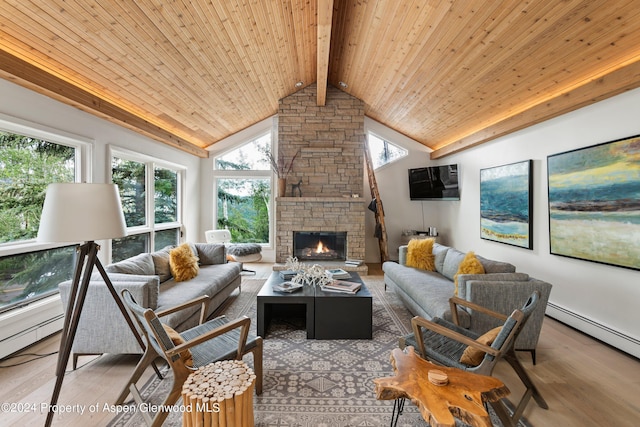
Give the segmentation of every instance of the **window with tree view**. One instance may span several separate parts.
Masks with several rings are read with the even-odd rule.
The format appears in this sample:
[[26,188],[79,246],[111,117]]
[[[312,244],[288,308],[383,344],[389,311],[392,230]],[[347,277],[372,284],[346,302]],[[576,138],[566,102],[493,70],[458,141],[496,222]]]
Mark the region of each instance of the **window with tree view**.
[[[144,252],[150,252],[161,249],[170,245],[177,245],[180,239],[179,172],[173,169],[158,165],[153,161],[128,159],[123,156],[114,156],[112,162],[112,181],[118,186],[128,231],[127,237],[112,240],[112,261],[116,262]],[[150,194],[154,195],[151,200],[147,199]]]
[[231,233],[233,242],[244,243],[269,243],[270,229],[271,185],[271,175],[270,164],[266,154],[271,148],[271,134],[266,134],[247,143],[238,148],[215,159],[217,190],[216,198],[217,224],[217,229],[228,229]]
[[[45,250],[34,250],[47,184],[57,182],[75,182],[78,166],[77,147],[48,141],[28,136],[0,130],[0,246],[10,255],[0,256],[0,311],[56,293],[58,284],[71,277],[73,269],[73,256],[74,250],[72,246]],[[14,249],[19,245],[21,249]]]

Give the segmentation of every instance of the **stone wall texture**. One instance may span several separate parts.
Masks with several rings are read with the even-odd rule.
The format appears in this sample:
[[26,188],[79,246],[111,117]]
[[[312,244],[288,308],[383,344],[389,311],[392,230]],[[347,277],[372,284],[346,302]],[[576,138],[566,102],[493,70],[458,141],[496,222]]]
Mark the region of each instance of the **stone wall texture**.
[[[293,249],[293,231],[347,231],[347,258],[364,259],[365,251],[364,233],[365,223],[365,202],[363,191],[364,153],[364,102],[331,86],[327,90],[326,106],[317,106],[316,88],[314,84],[279,101],[278,124],[278,142],[279,152],[286,161],[296,156],[291,172],[287,178],[287,196],[276,198],[276,262],[284,262]],[[302,197],[291,196],[291,184],[299,184]],[[359,195],[356,200],[351,195]]]

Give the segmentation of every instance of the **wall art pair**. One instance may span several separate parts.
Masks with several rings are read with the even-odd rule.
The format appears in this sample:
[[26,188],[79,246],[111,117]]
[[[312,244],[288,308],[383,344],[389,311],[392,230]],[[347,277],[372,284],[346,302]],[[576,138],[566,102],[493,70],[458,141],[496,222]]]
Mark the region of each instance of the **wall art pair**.
[[[583,260],[640,270],[640,135],[547,156],[547,179],[550,253]],[[532,159],[520,162],[480,170],[480,208],[481,238],[526,248],[532,249],[533,220],[532,215]]]

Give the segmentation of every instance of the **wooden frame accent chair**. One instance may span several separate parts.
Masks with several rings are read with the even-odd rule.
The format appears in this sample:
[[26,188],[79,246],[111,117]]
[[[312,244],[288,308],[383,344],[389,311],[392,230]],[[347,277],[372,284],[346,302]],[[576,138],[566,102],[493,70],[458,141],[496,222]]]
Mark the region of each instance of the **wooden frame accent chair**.
[[[147,342],[147,347],[129,380],[116,401],[115,405],[122,405],[130,392],[137,404],[143,402],[136,384],[148,366],[158,358],[164,359],[172,370],[173,376],[172,388],[162,405],[172,406],[180,397],[182,385],[188,376],[197,368],[219,360],[234,359],[241,360],[245,354],[252,353],[254,369],[256,376],[256,394],[262,394],[262,368],[263,346],[262,338],[249,333],[250,319],[245,316],[233,321],[221,316],[205,322],[209,297],[204,296],[161,312],[156,313],[151,309],[146,309],[137,304],[130,292],[126,289],[122,291],[122,298],[129,311],[142,330]],[[178,334],[165,328],[158,318],[198,304],[202,305],[199,325]],[[153,418],[147,413],[143,413],[146,423],[154,427],[161,426],[169,413],[161,410]]]
[[[432,362],[449,367],[453,367],[478,374],[491,376],[498,360],[504,359],[511,365],[527,389],[515,408],[509,403],[512,415],[508,415],[503,405],[505,399],[491,404],[505,426],[516,426],[531,396],[541,408],[548,409],[548,405],[517,358],[514,348],[516,338],[540,300],[540,292],[535,290],[521,309],[515,309],[509,317],[457,297],[452,297],[450,301],[453,323],[436,317],[430,320],[417,316],[412,319],[413,333],[400,338],[399,347],[413,346],[422,357]],[[458,326],[457,305],[465,307],[474,311],[474,315],[481,314],[492,316],[504,322],[498,331],[494,331],[495,338],[490,343],[484,344],[478,341],[483,335]],[[462,362],[461,358],[467,347],[480,353],[479,363],[474,366]]]

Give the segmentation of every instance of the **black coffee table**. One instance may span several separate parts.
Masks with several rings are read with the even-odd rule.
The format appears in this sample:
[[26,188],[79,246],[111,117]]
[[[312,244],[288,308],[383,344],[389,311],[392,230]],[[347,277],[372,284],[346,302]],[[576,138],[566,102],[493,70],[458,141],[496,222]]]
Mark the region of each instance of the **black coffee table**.
[[257,297],[257,335],[266,338],[266,333],[273,314],[274,309],[289,305],[304,305],[306,323],[307,339],[372,339],[372,295],[357,272],[351,272],[351,278],[345,280],[361,283],[361,288],[355,295],[323,291],[319,288],[306,286],[299,290],[292,293],[273,292],[272,285],[284,282],[278,272],[273,272],[260,290]]

